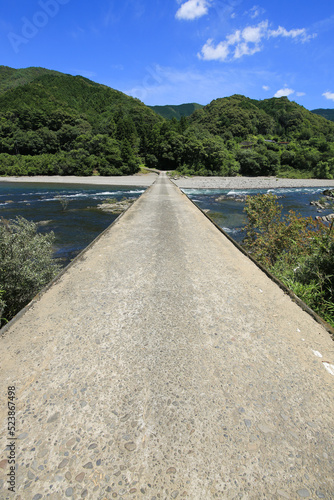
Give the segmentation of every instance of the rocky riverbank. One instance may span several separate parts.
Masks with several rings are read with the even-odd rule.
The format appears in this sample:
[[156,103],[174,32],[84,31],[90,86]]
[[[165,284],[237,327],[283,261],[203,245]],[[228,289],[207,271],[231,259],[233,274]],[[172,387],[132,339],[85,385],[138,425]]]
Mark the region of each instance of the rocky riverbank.
[[116,213],[114,214],[121,213],[127,209],[135,200],[134,198],[126,198],[118,202],[116,199],[113,199],[97,205],[97,208],[105,212]]
[[178,187],[186,189],[264,189],[287,188],[310,187],[334,187],[334,180],[322,179],[291,179],[272,177],[217,177],[219,176],[205,177],[198,176],[190,177],[185,176],[177,177],[172,175],[171,179]]
[[[279,188],[310,187],[334,187],[334,180],[322,179],[288,179],[273,177],[224,177],[214,176],[210,177],[198,176],[191,177],[183,176],[176,176],[171,172],[171,180],[179,187],[193,189],[269,189]],[[49,183],[68,184],[102,185],[117,186],[149,186],[153,184],[158,177],[156,173],[151,172],[147,174],[138,174],[130,176],[89,176],[85,177],[73,176],[61,176],[9,177],[0,177],[0,183],[5,182]]]
[[[334,211],[334,190],[329,189],[325,189],[323,193],[324,197],[319,200],[310,202],[310,205],[314,206],[317,208],[319,213],[320,213],[324,210],[333,209]],[[325,222],[331,222],[334,218],[334,213],[333,213],[322,216],[317,216],[316,219],[319,219]]]

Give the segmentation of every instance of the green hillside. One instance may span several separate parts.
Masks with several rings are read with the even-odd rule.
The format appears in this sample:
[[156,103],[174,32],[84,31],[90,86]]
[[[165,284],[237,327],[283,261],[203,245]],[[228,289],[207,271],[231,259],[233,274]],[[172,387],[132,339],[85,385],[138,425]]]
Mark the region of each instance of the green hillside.
[[334,176],[334,123],[309,111],[284,97],[258,101],[239,95],[217,99],[204,107],[193,103],[161,108],[173,110],[172,119],[165,119],[139,100],[80,76],[72,76],[39,68],[13,69],[1,66],[0,74],[0,175],[126,175],[138,171],[140,164],[164,170],[176,170],[181,173],[203,175],[275,175],[293,177],[309,177],[330,178]]
[[320,108],[318,109],[312,110],[312,113],[319,115],[331,121],[334,121],[334,109],[324,109]]
[[239,95],[234,95],[230,97],[215,100],[200,110],[195,112],[190,118],[191,123],[199,125],[214,134],[220,135],[227,138],[238,137],[245,139],[251,134],[268,136],[276,135],[281,139],[288,139],[297,138],[302,140],[314,137],[333,138],[334,130],[333,124],[307,110],[294,102],[289,101],[287,97],[275,98],[258,101]]
[[[110,175],[130,174],[138,171],[142,153],[145,152],[145,139],[153,126],[164,120],[141,102],[122,93],[79,76],[75,77],[36,68],[29,68],[20,72],[20,81],[17,71],[9,68],[0,73],[0,85],[7,85],[10,89],[0,93],[0,175],[34,175],[38,174],[61,175],[89,175],[93,174]],[[19,81],[26,82],[30,77],[32,81],[19,85]]]
[[153,106],[149,106],[151,109],[161,116],[166,119],[170,119],[174,118],[179,120],[183,117],[187,117],[191,115],[195,110],[200,109],[204,106],[196,103],[188,103],[186,104],[177,105]]
[[[314,114],[285,97],[258,101],[239,95],[224,98],[217,99],[201,109],[196,110],[186,121],[182,120],[178,126],[168,121],[162,128],[163,132],[157,139],[152,149],[153,156],[147,159],[163,168],[176,168],[180,173],[204,175],[273,175],[292,177],[308,177],[331,178],[334,174],[334,123]],[[178,132],[181,128],[182,139]]]
[[16,69],[5,66],[0,66],[0,94],[6,91],[19,86],[29,83],[40,76],[47,74],[58,75],[62,75],[59,72],[38,67],[33,67],[22,69]]

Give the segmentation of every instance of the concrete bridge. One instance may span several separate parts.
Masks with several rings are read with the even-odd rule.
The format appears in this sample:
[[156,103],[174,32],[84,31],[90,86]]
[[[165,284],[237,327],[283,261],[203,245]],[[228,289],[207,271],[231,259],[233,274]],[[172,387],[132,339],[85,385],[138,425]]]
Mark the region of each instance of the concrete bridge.
[[[162,174],[158,179],[73,265],[6,329],[0,341],[1,385],[0,498],[21,500],[58,499],[215,499],[334,499],[334,345],[327,331],[297,305],[253,263],[244,255]],[[8,435],[8,387],[15,387],[15,440]],[[15,484],[15,493],[8,490],[10,478]],[[16,470],[7,462],[15,456]]]

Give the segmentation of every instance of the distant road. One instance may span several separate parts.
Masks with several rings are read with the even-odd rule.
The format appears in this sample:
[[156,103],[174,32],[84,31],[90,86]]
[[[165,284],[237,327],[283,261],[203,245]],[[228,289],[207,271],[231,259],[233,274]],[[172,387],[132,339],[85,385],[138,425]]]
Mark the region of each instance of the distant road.
[[[0,497],[26,500],[57,499],[184,499],[197,500],[224,499],[334,499],[334,344],[328,333],[286,295],[245,256],[238,251],[202,213],[162,173],[155,184],[144,193],[116,223],[110,228],[18,319],[12,323],[0,340],[1,389],[0,422]],[[16,387],[16,496],[7,491],[8,422],[7,387]]]

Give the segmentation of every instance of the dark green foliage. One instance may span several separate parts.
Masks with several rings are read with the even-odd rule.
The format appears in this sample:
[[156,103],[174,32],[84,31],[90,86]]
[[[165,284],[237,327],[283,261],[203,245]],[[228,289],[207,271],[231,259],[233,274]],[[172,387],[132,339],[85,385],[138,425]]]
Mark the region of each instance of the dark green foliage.
[[312,288],[316,293],[311,294],[310,300],[312,300],[311,307],[320,312],[324,317],[328,321],[334,326],[334,242],[333,237],[319,240],[319,246],[317,250],[314,254],[308,256],[296,271],[295,275],[295,279],[304,289],[308,289]]
[[[238,166],[235,170],[243,175],[274,175],[292,177],[309,177],[332,178],[334,174],[334,166],[332,162],[334,155],[334,124],[308,111],[294,102],[290,102],[286,97],[276,98],[260,101],[253,100],[240,95],[234,95],[227,98],[214,100],[208,105],[192,114],[189,118],[188,133],[200,130],[202,135],[208,133],[216,139],[218,135],[224,142],[223,147],[229,150]],[[223,165],[220,170],[222,173],[225,169]]]
[[304,218],[297,215],[291,210],[287,216],[282,217],[282,208],[277,202],[277,197],[271,194],[254,196],[247,199],[245,210],[248,217],[248,223],[246,227],[246,236],[243,242],[246,248],[256,260],[266,267],[290,288],[313,309],[334,326],[334,237],[333,224],[329,227],[322,223],[309,218]]
[[60,75],[63,74],[56,71],[49,70],[39,67],[33,67],[22,69],[16,69],[0,65],[0,94],[10,89],[29,83],[38,77],[45,74]]
[[334,109],[324,109],[320,108],[318,109],[312,110],[312,113],[319,115],[327,119],[327,120],[334,121]]
[[187,117],[191,115],[195,111],[204,107],[205,106],[195,103],[188,103],[186,104],[177,105],[155,106],[149,106],[151,109],[161,116],[166,119],[170,119],[174,118],[180,121],[182,117]]
[[142,156],[146,154],[147,135],[154,125],[160,123],[164,120],[139,101],[117,91],[90,81],[82,77],[75,77],[37,68],[28,68],[24,70],[14,70],[2,67],[0,71],[0,88],[9,89],[0,93],[0,175],[90,175],[94,174],[109,175],[117,175],[132,174],[138,171]]
[[0,225],[0,318],[4,318],[8,321],[21,309],[59,272],[60,268],[52,257],[54,237],[53,233],[43,235],[37,233],[37,225],[21,217],[9,221],[2,219]]
[[161,107],[172,118],[167,121],[139,101],[122,93],[79,76],[75,77],[39,68],[16,70],[0,66],[0,175],[123,175],[137,172],[140,164],[164,170],[177,170],[181,173],[204,175],[275,175],[285,177],[305,177],[334,178],[334,124],[283,97],[258,101],[238,95],[215,100],[205,107],[195,104]]

